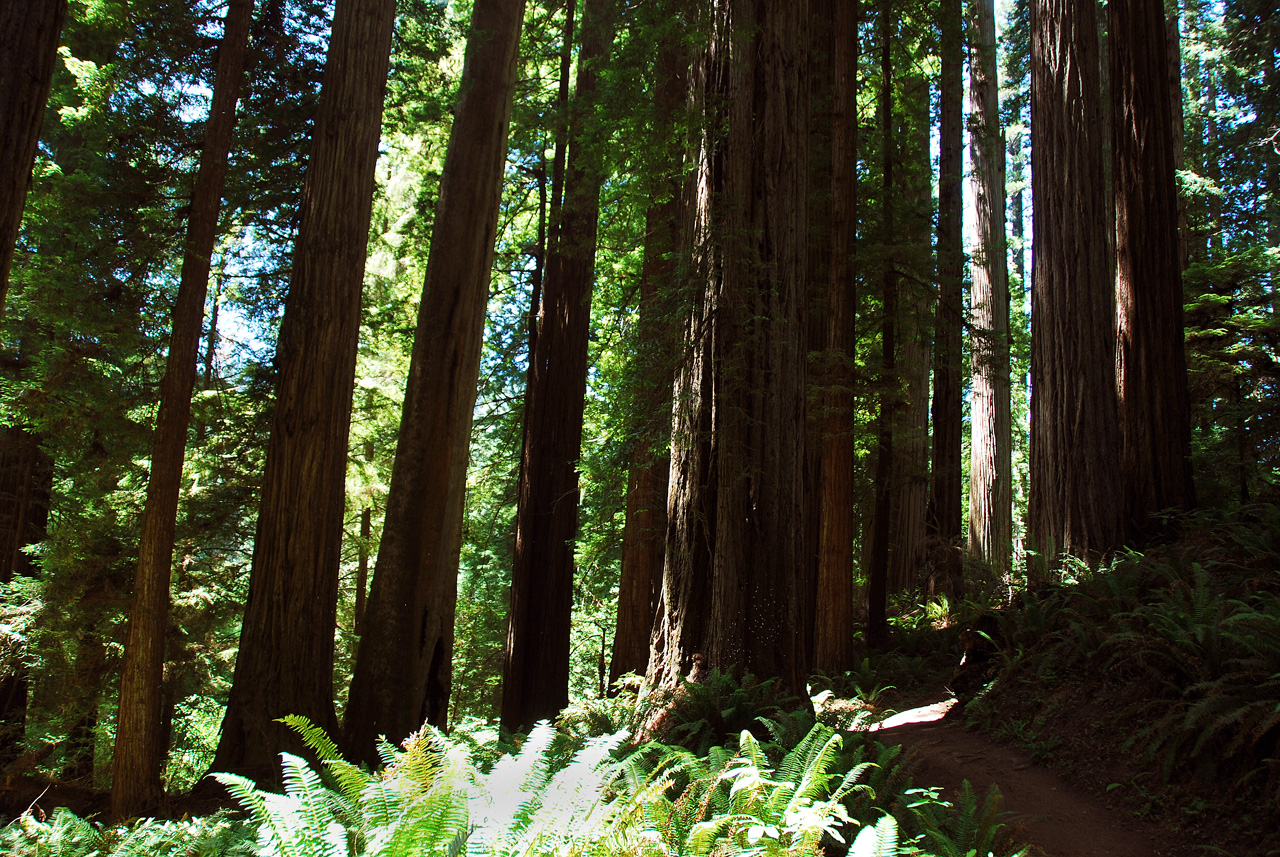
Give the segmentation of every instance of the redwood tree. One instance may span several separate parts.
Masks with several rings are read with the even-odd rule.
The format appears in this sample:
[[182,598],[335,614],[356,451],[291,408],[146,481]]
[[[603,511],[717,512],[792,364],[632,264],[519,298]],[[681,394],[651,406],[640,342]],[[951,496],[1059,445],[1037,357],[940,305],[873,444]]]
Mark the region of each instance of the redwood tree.
[[962,187],[963,165],[962,103],[963,93],[963,0],[943,0],[940,7],[941,50],[939,176],[937,241],[938,295],[935,320],[932,419],[932,484],[928,516],[930,532],[934,541],[935,585],[941,591],[954,597],[964,593],[960,547],[962,516],[962,409],[961,344],[963,301]]
[[857,163],[858,159],[857,72],[859,49],[857,3],[837,2],[834,25],[831,137],[831,260],[827,299],[827,373],[823,404],[822,457],[818,579],[814,637],[814,666],[835,675],[853,667],[854,594],[853,589],[853,543],[856,523],[855,366],[857,339],[857,302],[854,260],[857,223]]
[[1031,369],[1032,373],[1029,530],[1034,546],[1051,561],[1062,553],[1092,558],[1116,547],[1120,538],[1121,492],[1114,359],[1114,290],[1109,280],[1102,161],[1102,138],[1097,35],[1093,0],[1035,0],[1032,5],[1032,77],[1031,108],[1034,256],[1033,265]]
[[508,629],[503,676],[502,725],[509,730],[528,730],[539,720],[552,718],[567,705],[574,549],[578,519],[578,470],[584,409],[591,297],[594,275],[600,189],[604,180],[600,125],[596,110],[600,73],[610,53],[616,22],[616,0],[588,0],[585,7],[575,95],[571,102],[563,203],[551,228],[546,274],[531,345],[525,404]]
[[1113,178],[1115,194],[1117,271],[1116,281],[1117,333],[1115,364],[1121,434],[1120,461],[1124,490],[1124,521],[1127,538],[1139,543],[1159,529],[1150,516],[1165,509],[1188,510],[1194,503],[1190,456],[1190,418],[1183,327],[1183,299],[1178,233],[1178,202],[1174,179],[1175,134],[1173,108],[1168,86],[1169,64],[1165,10],[1163,0],[1135,0],[1109,4],[1111,73]]
[[[661,44],[657,64],[658,82],[654,97],[654,136],[661,149],[654,167],[646,218],[644,258],[641,274],[638,331],[640,377],[636,384],[635,403],[638,425],[635,463],[629,468],[616,627],[609,674],[610,683],[626,672],[645,673],[649,659],[650,641],[660,590],[665,551],[670,454],[665,442],[668,432],[677,330],[668,317],[680,267],[677,255],[690,190],[681,172],[686,141],[677,119],[686,100],[689,78],[689,54],[681,39],[672,37]],[[675,26],[685,26],[684,14],[676,13]]]
[[332,691],[333,653],[348,443],[364,269],[382,111],[395,11],[395,0],[337,0],[304,189],[291,278],[277,349],[278,381],[246,607],[234,677],[213,770],[239,772],[263,780],[276,778],[279,750],[297,744],[277,718],[297,713],[334,733],[336,725]]
[[13,0],[0,5],[0,314],[3,314],[11,266],[39,135],[56,63],[58,40],[67,9],[67,0]]
[[711,36],[696,75],[706,116],[699,165],[699,206],[692,259],[703,286],[690,316],[687,358],[680,375],[674,419],[672,513],[663,595],[649,680],[671,688],[684,676],[697,680],[713,668],[780,679],[786,689],[803,694],[807,672],[804,641],[795,633],[803,604],[804,411],[807,164],[806,87],[803,76],[808,48],[806,1],[718,0],[712,7]]
[[375,764],[377,736],[399,742],[426,722],[445,727],[451,686],[454,624],[467,462],[489,288],[524,0],[479,0],[473,8],[459,97],[444,165],[380,545],[344,721],[345,748],[351,757]]
[[971,134],[972,182],[977,220],[978,241],[972,267],[972,341],[971,458],[969,508],[969,552],[989,564],[1001,575],[1010,572],[1012,536],[1012,463],[1008,266],[1005,218],[1005,148],[999,105],[994,7],[994,0],[973,0],[970,63],[971,75]]
[[191,206],[180,282],[172,314],[172,329],[153,442],[152,457],[120,684],[112,783],[112,817],[138,816],[155,808],[163,796],[162,771],[166,745],[163,732],[161,691],[170,594],[169,589],[177,509],[203,323],[203,314],[240,85],[242,80],[253,8],[252,0],[231,0],[226,14],[211,105]]

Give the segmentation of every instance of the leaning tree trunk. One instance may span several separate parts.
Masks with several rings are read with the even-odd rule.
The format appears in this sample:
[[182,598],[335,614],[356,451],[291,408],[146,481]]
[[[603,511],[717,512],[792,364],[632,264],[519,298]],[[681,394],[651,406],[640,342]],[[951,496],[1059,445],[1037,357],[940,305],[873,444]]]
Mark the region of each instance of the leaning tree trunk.
[[1102,131],[1099,96],[1097,35],[1093,0],[1036,0],[1032,7],[1032,149],[1034,264],[1033,279],[1031,439],[1029,531],[1035,546],[1051,564],[1063,552],[1082,558],[1096,557],[1119,545],[1121,517],[1121,493],[1114,359],[1114,289],[1109,281],[1102,176]]
[[1183,298],[1177,222],[1178,205],[1174,177],[1174,116],[1168,90],[1168,41],[1163,0],[1134,0],[1110,4],[1110,31],[1117,266],[1116,291],[1117,316],[1116,365],[1121,444],[1120,468],[1124,487],[1125,530],[1130,542],[1140,544],[1162,530],[1152,516],[1163,510],[1187,510],[1195,504],[1190,455],[1190,411],[1183,328]]
[[664,42],[658,57],[659,84],[655,97],[654,138],[663,146],[646,215],[645,250],[640,284],[638,381],[635,396],[636,415],[639,422],[635,463],[629,470],[619,589],[618,614],[609,674],[610,684],[627,672],[645,673],[648,664],[651,636],[661,587],[667,520],[667,492],[671,458],[665,440],[671,425],[657,426],[655,415],[670,414],[670,399],[676,354],[674,338],[676,331],[669,317],[679,268],[677,253],[690,191],[681,173],[686,140],[677,123],[678,113],[686,99],[689,80],[689,55],[679,38]]
[[820,508],[818,590],[814,629],[814,666],[835,675],[853,668],[854,616],[853,549],[858,499],[856,495],[855,392],[857,333],[856,319],[857,300],[854,255],[856,246],[858,130],[856,105],[859,44],[857,3],[839,2],[835,11],[832,90],[831,263],[827,297],[827,359],[823,408],[821,497]]
[[246,608],[231,693],[212,770],[242,773],[263,780],[275,780],[280,750],[300,744],[277,719],[289,714],[302,715],[333,733],[336,726],[332,691],[333,657],[346,469],[363,278],[383,102],[395,12],[395,0],[338,0],[304,190],[290,287],[277,348],[279,376]]
[[11,267],[40,131],[57,58],[58,40],[67,9],[67,0],[13,0],[0,6],[0,315],[3,314]]
[[474,5],[461,88],[442,176],[381,541],[344,721],[346,750],[351,757],[374,764],[379,734],[398,742],[427,722],[445,727],[451,686],[455,607],[469,445],[490,279],[524,0],[480,0]]
[[974,0],[971,57],[971,150],[978,243],[972,268],[972,358],[971,449],[969,515],[969,551],[1003,577],[1010,572],[1012,537],[1012,464],[1009,315],[1005,210],[1005,148],[999,110],[994,5],[993,0]]
[[720,0],[713,7],[712,36],[698,74],[703,108],[708,111],[700,156],[698,210],[694,270],[706,278],[690,322],[687,358],[678,382],[673,435],[672,516],[663,594],[649,679],[670,689],[684,676],[699,680],[710,668],[777,678],[790,692],[803,692],[807,668],[804,642],[794,633],[803,603],[803,525],[805,332],[803,310],[806,225],[806,90],[801,79],[807,47],[808,3]]
[[538,720],[554,718],[567,704],[575,540],[578,520],[578,471],[586,386],[591,297],[594,275],[600,192],[604,177],[597,100],[600,73],[612,47],[617,11],[615,0],[589,0],[585,8],[575,96],[571,108],[564,197],[558,222],[553,222],[547,269],[532,349],[525,404],[508,629],[503,675],[502,726],[513,731],[528,731]]
[[121,671],[113,767],[111,815],[117,819],[153,812],[163,797],[162,768],[167,747],[162,728],[161,691],[170,594],[169,589],[177,510],[203,323],[203,314],[238,97],[243,72],[253,8],[252,0],[231,0],[227,10],[205,140],[191,204],[181,277],[173,311],[170,345],[160,397],[127,636]]

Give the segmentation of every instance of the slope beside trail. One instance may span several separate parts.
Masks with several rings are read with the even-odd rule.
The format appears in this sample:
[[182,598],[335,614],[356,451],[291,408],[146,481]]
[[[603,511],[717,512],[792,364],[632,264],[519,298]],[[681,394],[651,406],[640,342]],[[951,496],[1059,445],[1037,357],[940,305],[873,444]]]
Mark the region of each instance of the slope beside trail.
[[943,797],[954,801],[964,779],[969,781],[980,798],[993,782],[1000,789],[1008,816],[1006,820],[1020,841],[1035,846],[1032,853],[1053,857],[1158,857],[1162,854],[1160,829],[1116,812],[1048,770],[1035,765],[1026,752],[996,744],[982,734],[967,730],[955,719],[942,719],[952,703],[948,701],[900,713],[873,727],[876,740],[886,744],[900,744],[916,753],[915,783],[943,788]]

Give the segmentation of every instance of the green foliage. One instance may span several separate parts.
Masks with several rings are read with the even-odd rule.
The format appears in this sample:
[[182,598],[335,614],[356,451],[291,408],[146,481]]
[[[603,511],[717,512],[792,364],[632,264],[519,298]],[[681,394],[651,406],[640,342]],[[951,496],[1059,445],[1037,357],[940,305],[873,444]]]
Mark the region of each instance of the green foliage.
[[[1230,793],[1280,807],[1277,754],[1280,743],[1280,583],[1274,507],[1256,507],[1234,517],[1204,514],[1181,521],[1184,534],[1179,543],[1144,554],[1127,553],[1101,569],[1077,571],[1073,582],[1047,585],[1000,615],[1006,663],[986,697],[972,705],[969,712],[1028,749],[1048,756],[1060,749],[1057,738],[1044,732],[1054,717],[1054,705],[1043,701],[1057,686],[1082,687],[1086,697],[1111,699],[1112,710],[1094,726],[1124,737],[1114,742],[1153,782],[1228,783]],[[1008,699],[1039,698],[1039,714],[1009,713]]]
[[105,827],[101,824],[80,818],[64,808],[58,808],[46,819],[28,812],[0,830],[0,851],[13,857],[249,857],[257,852],[253,848],[252,828],[224,813],[180,821],[141,820],[123,826]]

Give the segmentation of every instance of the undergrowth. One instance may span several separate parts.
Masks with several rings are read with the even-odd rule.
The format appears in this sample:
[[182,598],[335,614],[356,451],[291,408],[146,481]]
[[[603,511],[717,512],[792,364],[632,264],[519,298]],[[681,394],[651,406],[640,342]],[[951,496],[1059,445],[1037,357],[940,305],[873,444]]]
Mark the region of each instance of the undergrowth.
[[[1230,813],[1267,854],[1280,846],[1280,510],[1260,505],[1228,519],[1204,515],[1185,520],[1179,542],[1143,553],[1125,553],[1101,568],[1067,567],[1060,581],[1023,594],[999,616],[1003,652],[994,683],[968,709],[968,718],[1048,759],[1072,753],[1063,740],[1105,748],[1111,757],[1129,760],[1124,773],[1111,773],[1107,789],[1130,798],[1130,809],[1190,831],[1220,827],[1224,811]],[[1092,712],[1079,723],[1083,706]]]

